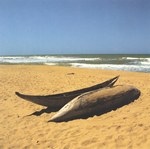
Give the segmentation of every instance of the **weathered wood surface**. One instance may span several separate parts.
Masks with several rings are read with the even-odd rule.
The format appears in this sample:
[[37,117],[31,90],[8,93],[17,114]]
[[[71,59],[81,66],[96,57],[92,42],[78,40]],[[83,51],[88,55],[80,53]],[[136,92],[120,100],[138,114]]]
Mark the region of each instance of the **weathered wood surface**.
[[69,92],[67,92],[59,94],[50,95],[42,96],[35,96],[22,94],[18,92],[16,92],[16,95],[28,101],[44,106],[52,108],[59,108],[63,107],[63,106],[74,98],[86,92],[87,92],[98,89],[102,88],[109,87],[113,86],[118,79],[120,77],[118,76],[115,77],[102,83],[86,88],[84,88],[82,89]]
[[121,86],[116,86],[114,87],[96,90],[83,94],[75,98],[58,111],[58,113],[51,118],[50,121],[58,122],[63,121],[65,121],[77,118],[81,118],[91,116],[96,114],[100,114],[107,111],[107,112],[113,109],[120,107],[133,101],[139,97],[140,95],[140,91],[136,88],[132,86],[124,85],[119,85]]

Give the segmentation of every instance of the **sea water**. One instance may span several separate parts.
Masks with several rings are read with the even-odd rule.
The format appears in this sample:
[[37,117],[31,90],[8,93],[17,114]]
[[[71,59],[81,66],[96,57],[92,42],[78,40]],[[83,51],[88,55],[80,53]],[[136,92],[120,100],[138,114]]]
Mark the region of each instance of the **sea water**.
[[75,67],[86,68],[104,69],[115,70],[136,71],[139,72],[150,72],[150,54],[137,54],[139,55],[131,54],[85,54],[76,55],[78,54],[74,55],[34,55],[10,56],[0,56],[0,64],[34,64],[53,65],[59,65]]

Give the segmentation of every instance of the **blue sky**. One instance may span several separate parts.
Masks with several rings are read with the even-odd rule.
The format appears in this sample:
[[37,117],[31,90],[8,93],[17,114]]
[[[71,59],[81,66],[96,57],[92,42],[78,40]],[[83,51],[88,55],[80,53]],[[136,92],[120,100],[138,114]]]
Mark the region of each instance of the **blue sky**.
[[11,55],[34,54],[72,54],[77,53],[81,54],[100,53],[98,54],[105,53],[150,53],[150,0],[0,0],[0,55]]

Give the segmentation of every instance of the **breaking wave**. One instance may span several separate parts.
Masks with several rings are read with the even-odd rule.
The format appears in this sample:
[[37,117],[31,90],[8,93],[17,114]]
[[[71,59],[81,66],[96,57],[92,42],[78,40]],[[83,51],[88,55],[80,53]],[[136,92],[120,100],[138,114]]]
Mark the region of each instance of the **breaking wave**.
[[117,70],[136,71],[146,72],[150,72],[150,55],[106,55],[102,55],[99,54],[95,55],[41,55],[21,56],[0,56],[0,64],[36,64],[53,65],[70,66],[74,67],[87,68],[104,69]]
[[20,63],[48,63],[55,62],[53,63],[58,62],[68,62],[83,61],[91,61],[100,60],[100,58],[92,58],[72,57],[56,56],[25,56],[19,57],[21,56],[9,57],[5,56],[7,57],[5,57],[1,56],[0,59],[0,63],[13,63],[11,64],[15,63],[13,64]]
[[122,59],[133,60],[138,60],[149,61],[150,63],[150,58],[146,58],[136,57],[122,57]]
[[70,64],[74,67],[85,68],[91,68],[100,69],[115,70],[122,70],[129,71],[144,72],[150,72],[150,66],[138,65],[131,65],[123,64],[125,65],[120,64],[122,65],[110,64],[87,64],[75,63]]

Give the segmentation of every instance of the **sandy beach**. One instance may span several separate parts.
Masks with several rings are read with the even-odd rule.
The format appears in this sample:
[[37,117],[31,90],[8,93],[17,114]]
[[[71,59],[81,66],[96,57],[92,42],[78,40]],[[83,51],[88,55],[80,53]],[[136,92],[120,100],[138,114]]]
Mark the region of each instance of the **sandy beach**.
[[[0,106],[1,104],[0,113],[0,149],[28,149],[32,148],[43,149],[47,148],[52,149],[98,149],[102,148],[109,149],[119,149],[123,148],[128,149],[150,149],[150,73],[127,72],[123,71],[116,71],[93,69],[83,69],[67,67],[38,65],[0,65]],[[41,106],[24,100],[16,96],[14,92],[18,91],[22,93],[33,95],[44,95],[55,94],[91,86],[116,76],[120,74],[120,78],[116,84],[126,84],[136,86],[141,92],[141,96],[137,100],[114,111],[109,112],[99,116],[96,116],[85,119],[71,120],[73,121],[59,123],[49,122],[48,121],[56,112],[45,112],[46,107]],[[36,111],[36,115],[32,114]]]

